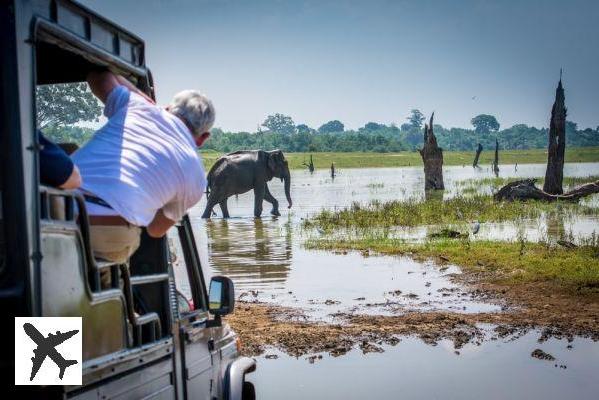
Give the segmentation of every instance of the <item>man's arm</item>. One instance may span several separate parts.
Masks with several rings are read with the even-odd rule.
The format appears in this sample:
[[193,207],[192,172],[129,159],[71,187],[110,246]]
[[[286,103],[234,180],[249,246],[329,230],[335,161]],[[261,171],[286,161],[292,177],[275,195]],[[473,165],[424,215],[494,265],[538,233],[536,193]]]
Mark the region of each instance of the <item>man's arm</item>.
[[146,229],[149,235],[154,238],[159,238],[165,235],[168,230],[174,225],[176,221],[171,220],[165,216],[162,210],[158,210],[152,222],[148,225]]
[[155,104],[154,100],[152,99],[125,78],[119,75],[116,75],[109,71],[91,71],[87,77],[87,81],[93,94],[105,104],[109,94],[115,87],[121,85],[126,87],[131,91],[136,93],[143,97],[152,104]]
[[113,89],[119,85],[119,82],[116,75],[109,71],[91,71],[87,76],[87,81],[90,88],[92,92],[101,102],[105,104],[107,100],[108,96]]

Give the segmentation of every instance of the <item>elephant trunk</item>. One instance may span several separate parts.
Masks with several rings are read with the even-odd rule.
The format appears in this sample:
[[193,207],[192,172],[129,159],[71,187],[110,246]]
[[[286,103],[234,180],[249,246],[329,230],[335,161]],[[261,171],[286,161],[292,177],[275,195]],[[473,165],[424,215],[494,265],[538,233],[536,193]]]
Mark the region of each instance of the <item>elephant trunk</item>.
[[288,203],[288,208],[292,208],[292,201],[290,193],[290,174],[288,169],[287,168],[286,174],[283,179],[284,181],[284,189],[285,193]]

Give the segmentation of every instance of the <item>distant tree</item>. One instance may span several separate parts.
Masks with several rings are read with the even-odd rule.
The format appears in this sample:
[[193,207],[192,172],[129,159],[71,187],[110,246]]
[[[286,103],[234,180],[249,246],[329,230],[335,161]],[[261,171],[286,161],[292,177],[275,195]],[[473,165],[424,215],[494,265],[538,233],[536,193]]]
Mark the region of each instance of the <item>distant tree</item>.
[[422,126],[422,124],[425,119],[425,117],[420,110],[416,109],[412,109],[410,115],[407,119],[412,127],[420,129]]
[[500,129],[500,125],[494,116],[485,114],[481,114],[471,119],[471,123],[474,127],[477,134],[488,134],[491,132],[496,132]]
[[578,127],[577,123],[567,120],[566,122],[565,129],[566,135],[574,134],[577,132],[578,128]]
[[296,126],[296,129],[297,133],[312,133],[314,130],[307,125],[305,124],[300,124]]
[[386,125],[373,122],[367,122],[363,128],[363,129],[367,131],[374,131],[381,130],[387,128],[387,126]]
[[77,122],[93,121],[98,122],[102,112],[102,108],[96,98],[91,92],[86,83],[69,83],[67,84],[61,84],[41,85],[36,88],[36,96],[37,118],[38,127],[42,129],[50,125],[57,127],[73,124]]
[[318,132],[321,133],[328,133],[343,132],[344,130],[344,124],[341,122],[337,120],[333,120],[324,124],[320,127],[318,128]]
[[295,132],[295,126],[294,122],[290,116],[285,115],[278,113],[268,116],[262,124],[266,128],[271,131],[285,134],[289,135]]
[[401,125],[400,128],[401,131],[408,131],[414,127],[409,123],[405,123]]

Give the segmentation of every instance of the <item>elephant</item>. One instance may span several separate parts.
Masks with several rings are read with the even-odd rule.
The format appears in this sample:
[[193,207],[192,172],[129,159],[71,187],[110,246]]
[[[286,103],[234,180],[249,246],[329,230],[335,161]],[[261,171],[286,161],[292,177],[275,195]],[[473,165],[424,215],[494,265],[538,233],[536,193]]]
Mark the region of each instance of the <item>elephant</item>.
[[229,214],[227,206],[227,200],[230,196],[244,193],[250,190],[254,189],[254,217],[260,217],[262,213],[262,205],[264,200],[272,204],[271,215],[279,216],[278,201],[273,197],[268,188],[267,183],[274,177],[280,178],[284,183],[285,194],[288,202],[288,208],[292,208],[292,201],[290,193],[290,174],[288,164],[281,150],[266,151],[260,150],[248,150],[229,153],[219,158],[209,171],[207,178],[208,193],[207,204],[202,218],[210,218],[214,205],[219,204],[224,218],[228,218]]

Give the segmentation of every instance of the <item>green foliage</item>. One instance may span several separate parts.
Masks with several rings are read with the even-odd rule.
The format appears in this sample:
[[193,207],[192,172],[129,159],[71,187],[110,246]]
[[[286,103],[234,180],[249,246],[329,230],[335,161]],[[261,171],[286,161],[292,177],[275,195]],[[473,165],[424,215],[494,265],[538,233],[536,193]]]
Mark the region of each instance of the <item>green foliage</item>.
[[94,129],[77,126],[64,126],[48,125],[43,130],[44,135],[57,143],[75,143],[80,146],[86,143],[94,134]]
[[294,133],[296,129],[293,119],[289,116],[278,113],[268,116],[262,124],[262,126],[266,127],[269,131],[288,135]]
[[500,125],[494,116],[486,114],[480,114],[470,120],[472,124],[475,128],[475,132],[478,134],[488,135],[491,132],[496,132],[500,129]]
[[89,89],[87,83],[69,83],[65,84],[40,85],[36,89],[37,123],[40,128],[44,128],[50,125],[59,126],[63,126],[80,122],[91,121],[98,122],[102,112],[102,108],[94,96]]
[[304,134],[313,133],[316,131],[308,126],[309,125],[304,124],[300,124],[296,126],[296,132],[300,134]]
[[410,116],[406,119],[408,120],[411,127],[419,129],[422,128],[422,124],[426,117],[424,116],[420,110],[416,109],[412,109]]
[[324,124],[318,128],[318,132],[321,133],[332,133],[343,132],[344,130],[344,124],[341,122],[337,120],[333,120]]
[[364,127],[360,129],[361,131],[374,132],[372,131],[382,130],[388,127],[385,126],[385,125],[374,122],[367,122]]
[[409,149],[406,145],[401,142],[397,128],[390,128],[372,132],[361,132],[349,131],[341,135],[337,133],[317,134],[317,135],[304,131],[291,134],[282,134],[268,131],[258,134],[243,132],[225,132],[220,129],[214,128],[210,139],[205,143],[205,148],[226,153],[243,149],[262,149],[266,150],[279,149],[290,152],[397,152]]

